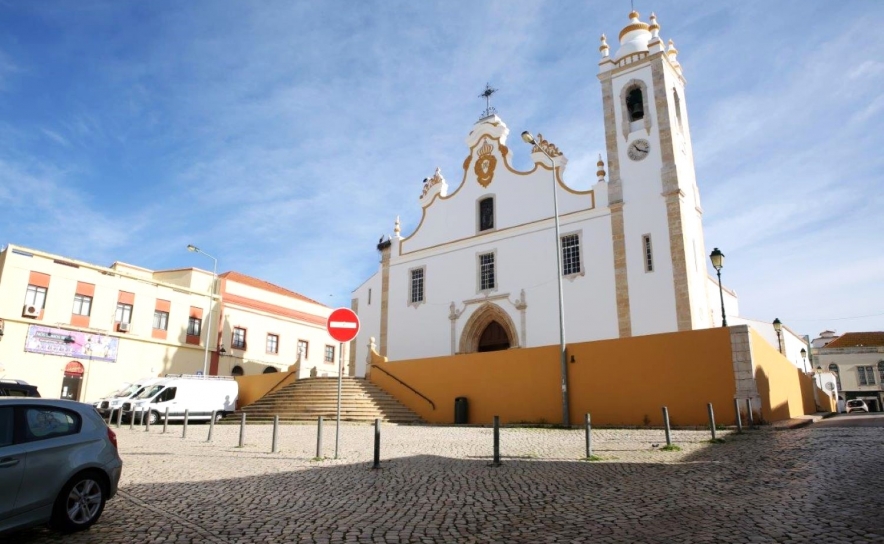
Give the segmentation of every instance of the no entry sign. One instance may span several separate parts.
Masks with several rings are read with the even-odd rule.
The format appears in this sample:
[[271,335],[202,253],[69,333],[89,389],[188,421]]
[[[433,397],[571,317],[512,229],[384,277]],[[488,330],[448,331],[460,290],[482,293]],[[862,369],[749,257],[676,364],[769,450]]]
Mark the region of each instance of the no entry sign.
[[347,308],[337,308],[329,316],[327,322],[327,329],[331,337],[339,342],[348,342],[352,340],[356,337],[359,330],[359,320],[357,315],[351,310]]

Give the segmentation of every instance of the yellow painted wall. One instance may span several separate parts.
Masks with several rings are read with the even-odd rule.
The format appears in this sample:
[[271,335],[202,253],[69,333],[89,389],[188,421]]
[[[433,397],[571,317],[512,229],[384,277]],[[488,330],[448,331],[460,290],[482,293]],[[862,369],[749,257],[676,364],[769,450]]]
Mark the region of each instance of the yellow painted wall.
[[816,408],[813,393],[812,379],[805,375],[787,360],[761,336],[750,327],[753,365],[757,387],[762,401],[762,418],[769,422],[793,418],[801,415],[816,413]]
[[[573,344],[568,346],[569,374],[571,423],[578,424],[589,411],[594,423],[602,425],[644,425],[646,416],[651,425],[662,425],[662,406],[668,406],[673,425],[703,425],[707,424],[706,402],[713,402],[719,423],[733,423],[733,399],[735,390],[729,330],[711,329]],[[464,395],[469,400],[469,423],[486,424],[499,414],[502,423],[529,422],[562,423],[562,407],[560,367],[557,346],[540,347],[404,361],[385,362],[375,356],[369,379],[389,392],[427,421],[433,423],[452,423],[454,419],[454,398]],[[435,402],[437,409],[382,372],[379,367],[391,373]]]
[[238,394],[237,407],[241,408],[253,403],[264,396],[273,389],[277,387],[282,387],[296,380],[298,375],[293,371],[265,374],[239,376],[235,377],[239,388]]

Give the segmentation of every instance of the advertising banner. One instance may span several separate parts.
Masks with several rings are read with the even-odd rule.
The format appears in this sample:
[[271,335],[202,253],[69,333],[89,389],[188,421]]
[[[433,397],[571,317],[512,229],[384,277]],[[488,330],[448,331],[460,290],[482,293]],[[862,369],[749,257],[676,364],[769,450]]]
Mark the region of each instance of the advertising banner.
[[27,334],[25,350],[27,352],[56,355],[73,358],[97,360],[111,362],[116,362],[119,342],[118,338],[93,333],[67,330],[37,325],[30,325]]

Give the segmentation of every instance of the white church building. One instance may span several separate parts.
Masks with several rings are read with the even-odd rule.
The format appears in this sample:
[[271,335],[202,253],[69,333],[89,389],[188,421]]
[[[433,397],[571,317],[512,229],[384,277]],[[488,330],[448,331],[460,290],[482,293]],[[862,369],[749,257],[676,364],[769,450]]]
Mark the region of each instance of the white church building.
[[[379,270],[352,293],[352,305],[363,324],[355,346],[356,375],[363,375],[371,338],[378,352],[393,361],[559,343],[558,270],[561,266],[566,340],[570,343],[706,328],[722,325],[718,283],[708,274],[700,197],[695,174],[684,80],[673,43],[663,44],[654,15],[647,24],[633,11],[612,55],[602,35],[598,78],[602,87],[607,161],[598,160],[598,181],[586,191],[572,190],[566,177],[567,156],[539,134],[531,148],[491,110],[473,126],[465,140],[468,152],[460,181],[449,183],[439,171],[425,182],[419,200],[423,215],[416,229],[403,235],[397,218],[393,236],[377,245],[381,255]],[[534,167],[521,172],[511,165],[513,154],[530,152]],[[738,314],[736,294],[725,290],[727,316]],[[560,222],[560,250],[556,243],[554,193]]]

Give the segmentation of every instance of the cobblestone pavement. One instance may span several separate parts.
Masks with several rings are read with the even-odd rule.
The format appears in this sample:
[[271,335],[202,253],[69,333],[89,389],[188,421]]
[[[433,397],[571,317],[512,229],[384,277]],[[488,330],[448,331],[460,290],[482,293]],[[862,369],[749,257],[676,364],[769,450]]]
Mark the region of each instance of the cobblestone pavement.
[[[120,494],[109,503],[99,523],[87,532],[64,536],[39,528],[10,535],[6,541],[24,544],[57,542],[98,544],[107,543],[387,543],[484,542],[528,543],[691,542],[884,542],[884,432],[878,428],[805,428],[785,431],[755,430],[742,435],[722,433],[724,444],[707,444],[708,431],[674,431],[673,440],[683,451],[667,453],[652,445],[666,445],[662,430],[598,430],[593,433],[594,452],[604,460],[585,463],[583,431],[508,427],[501,430],[502,467],[491,467],[492,429],[484,428],[382,426],[382,470],[372,470],[373,426],[346,424],[341,427],[340,459],[315,460],[316,428],[312,425],[282,426],[280,432],[281,453],[270,454],[270,425],[247,426],[246,447],[237,449],[238,426],[217,426],[213,444],[205,443],[207,425],[190,425],[187,438],[181,439],[181,426],[169,426],[169,432],[119,429],[118,436],[124,467]],[[324,456],[334,456],[334,424],[324,428]]]

